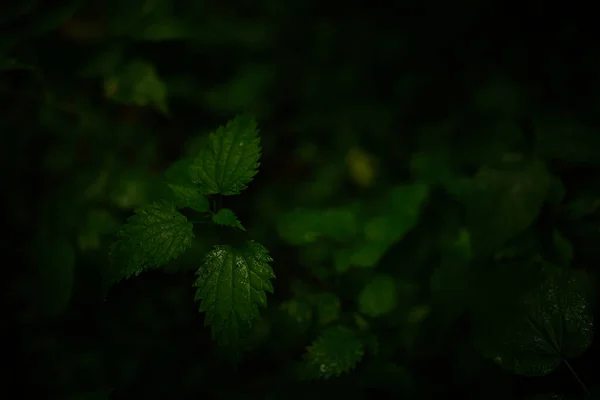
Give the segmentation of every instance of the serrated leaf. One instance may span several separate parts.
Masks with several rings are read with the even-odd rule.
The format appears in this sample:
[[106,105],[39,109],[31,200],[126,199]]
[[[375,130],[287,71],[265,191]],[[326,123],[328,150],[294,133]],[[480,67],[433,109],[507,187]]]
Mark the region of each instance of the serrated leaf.
[[309,368],[316,376],[326,379],[342,375],[351,371],[361,360],[364,354],[364,345],[352,330],[342,326],[336,326],[325,329],[321,334],[311,345],[307,347],[306,360]]
[[364,314],[373,317],[378,317],[386,314],[394,310],[398,302],[396,286],[394,279],[391,276],[383,274],[378,274],[361,291],[358,298],[359,311]]
[[201,268],[197,272],[197,279],[195,283],[197,289],[195,299],[201,301],[199,312],[206,312],[205,321],[205,326],[211,325],[213,337],[222,345],[230,346],[242,339],[250,330],[253,320],[259,317],[259,307],[265,307],[267,303],[266,292],[274,293],[271,281],[275,276],[269,263],[273,261],[267,250],[258,243],[251,241],[242,246],[218,245],[208,253]]
[[239,116],[228,122],[225,127],[221,126],[210,137],[206,147],[202,149],[190,167],[190,174],[194,183],[199,184],[204,195],[212,194],[233,195],[238,194],[247,187],[258,171],[259,159],[261,154],[260,141],[256,122],[254,118],[245,115]]
[[488,317],[477,321],[476,345],[481,353],[503,368],[518,374],[528,376],[543,376],[555,370],[563,360],[579,356],[590,347],[593,337],[593,314],[589,298],[589,289],[586,276],[567,269],[559,268],[545,264],[541,271],[541,283],[537,285],[524,297],[523,301],[508,307],[500,313],[488,308]]
[[162,266],[180,255],[191,246],[194,236],[192,223],[188,222],[186,217],[177,211],[174,204],[166,201],[159,201],[135,210],[136,215],[129,218],[127,222],[117,233],[117,240],[111,245],[109,256],[113,269],[114,279],[128,278],[139,274],[147,268]]
[[222,208],[212,216],[212,221],[219,225],[228,226],[237,228],[245,232],[245,229],[240,222],[235,214],[231,209],[226,208]]
[[159,77],[154,67],[146,62],[137,60],[129,63],[117,70],[115,74],[107,77],[104,82],[104,89],[106,97],[120,103],[139,106],[152,106],[163,113],[168,115],[167,96],[167,89],[165,84]]

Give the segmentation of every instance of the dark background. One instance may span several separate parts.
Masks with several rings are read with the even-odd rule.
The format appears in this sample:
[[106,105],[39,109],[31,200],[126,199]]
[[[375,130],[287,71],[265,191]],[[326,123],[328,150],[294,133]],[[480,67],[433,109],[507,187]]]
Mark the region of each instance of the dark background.
[[[442,324],[425,318],[412,339],[393,322],[372,322],[385,360],[367,355],[351,374],[327,381],[297,382],[290,371],[319,331],[319,325],[302,326],[281,306],[298,296],[293,287],[300,281],[313,290],[332,292],[341,299],[343,316],[356,311],[355,297],[376,269],[353,269],[337,275],[326,257],[319,256],[327,244],[307,248],[290,245],[280,236],[277,224],[283,214],[297,207],[323,209],[352,201],[370,201],[387,188],[414,179],[410,161],[420,150],[451,151],[459,171],[469,177],[482,165],[498,161],[506,152],[539,153],[553,175],[563,182],[565,207],[579,199],[600,199],[599,79],[600,61],[593,10],[558,7],[537,1],[512,4],[481,2],[327,3],[306,1],[213,2],[209,1],[81,1],[72,3],[32,1],[4,4],[0,10],[0,38],[3,152],[7,248],[3,271],[11,311],[3,324],[11,334],[6,341],[9,385],[18,387],[16,398],[162,398],[268,399],[291,398],[430,398],[458,396],[469,398],[526,398],[555,392],[569,398],[584,398],[583,392],[565,364],[548,376],[530,379],[506,372],[479,356],[472,345],[470,320],[463,313]],[[260,172],[244,194],[224,199],[225,205],[235,210],[250,234],[272,252],[277,278],[260,326],[265,330],[235,370],[212,340],[194,301],[193,275],[205,253],[218,238],[201,231],[196,247],[165,270],[150,271],[105,290],[101,277],[114,231],[136,207],[152,199],[153,180],[176,158],[196,152],[206,134],[237,114],[250,111],[258,120],[263,148]],[[431,238],[462,215],[443,194],[424,213],[417,229],[389,250],[376,267],[406,285],[427,288],[438,257]],[[571,267],[587,271],[595,282],[600,218],[594,207],[577,221],[562,222],[550,209],[529,228],[538,235],[557,226],[574,247]],[[140,76],[126,76],[117,95],[104,92],[106,82],[132,60],[142,60],[153,68],[167,92],[160,100],[169,106],[166,114],[155,104],[134,105],[127,85],[134,87]],[[597,390],[598,340],[571,364],[591,391]],[[570,142],[539,150],[545,133],[534,122],[539,117],[566,123]],[[432,305],[426,289],[401,297],[402,306]],[[395,313],[394,318],[406,318],[404,311]]]

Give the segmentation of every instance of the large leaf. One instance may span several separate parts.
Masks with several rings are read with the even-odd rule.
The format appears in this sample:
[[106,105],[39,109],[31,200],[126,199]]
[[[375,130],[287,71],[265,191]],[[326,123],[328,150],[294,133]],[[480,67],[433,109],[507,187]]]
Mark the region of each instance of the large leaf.
[[206,313],[205,320],[205,325],[211,325],[213,337],[222,345],[234,345],[248,333],[254,320],[260,316],[258,307],[265,307],[267,303],[266,292],[274,292],[270,279],[275,277],[272,268],[269,264],[272,260],[265,248],[256,242],[251,241],[242,246],[218,245],[206,256],[204,263],[197,272],[197,279],[195,283],[197,290],[195,299],[201,301],[199,311]]
[[112,279],[117,280],[137,275],[149,267],[163,266],[180,255],[191,246],[194,236],[192,223],[188,222],[185,216],[178,212],[172,203],[165,201],[159,201],[135,210],[136,215],[129,218],[127,223],[117,232],[117,239],[111,246],[109,255],[113,269]]
[[256,121],[251,116],[239,116],[228,122],[226,126],[219,127],[216,132],[211,134],[207,145],[203,148],[190,167],[190,172],[193,182],[201,186],[204,195],[212,194],[233,195],[238,194],[247,187],[257,172],[261,150]]
[[538,160],[522,161],[506,161],[497,167],[483,166],[472,182],[472,189],[467,199],[468,218],[472,236],[473,250],[477,253],[487,254],[497,250],[509,240],[529,226],[537,217],[548,194],[551,178],[544,163]]
[[[540,271],[540,282],[522,298],[521,302],[504,302],[502,298],[492,294],[490,298],[495,299],[494,306],[487,310],[487,316],[480,314],[476,320],[476,345],[481,353],[503,368],[521,375],[532,376],[541,376],[552,372],[564,360],[581,355],[591,344],[593,337],[593,315],[591,307],[588,278],[584,274],[568,269],[564,269],[545,264]],[[518,297],[514,291],[512,297]]]

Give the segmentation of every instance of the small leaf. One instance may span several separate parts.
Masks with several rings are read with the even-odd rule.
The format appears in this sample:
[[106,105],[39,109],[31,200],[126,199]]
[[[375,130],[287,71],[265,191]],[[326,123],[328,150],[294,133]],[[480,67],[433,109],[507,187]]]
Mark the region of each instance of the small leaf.
[[201,301],[199,312],[206,312],[205,321],[205,326],[211,325],[213,337],[221,344],[227,346],[233,345],[246,336],[252,326],[252,321],[259,317],[259,307],[265,307],[267,303],[266,292],[274,293],[271,281],[275,276],[269,263],[273,261],[265,247],[255,242],[251,241],[237,248],[229,245],[219,245],[209,252],[203,264],[197,272],[197,279],[195,283],[197,290],[195,299]]
[[[491,359],[503,368],[521,375],[530,376],[543,376],[555,370],[563,360],[579,356],[590,347],[593,337],[593,314],[589,298],[588,278],[569,269],[562,269],[547,264],[541,271],[542,282],[528,293],[523,301],[508,307],[500,313],[488,309],[488,318],[479,321],[476,338],[477,347],[484,356]],[[498,318],[499,314],[505,317]]]
[[254,118],[246,116],[239,116],[228,122],[226,126],[219,127],[216,132],[211,134],[207,145],[195,159],[190,168],[190,172],[193,182],[201,186],[203,194],[207,195],[211,194],[234,195],[239,194],[251,182],[258,171],[259,161],[261,153],[260,140],[257,136],[258,132]]
[[127,223],[117,232],[117,241],[112,244],[109,253],[111,264],[116,269],[114,279],[128,278],[134,275],[138,275],[148,267],[156,267],[164,265],[180,255],[191,246],[194,236],[192,224],[188,222],[185,216],[178,212],[173,204],[166,201],[159,201],[135,210],[136,215],[129,218]]
[[245,232],[245,229],[240,222],[234,212],[230,209],[226,208],[222,208],[216,213],[212,217],[213,222],[219,225],[228,226],[237,228]]
[[394,279],[390,275],[379,274],[369,283],[363,288],[358,298],[359,306],[359,311],[364,314],[373,317],[378,317],[393,311],[397,304],[398,300],[396,287]]
[[351,371],[360,361],[364,354],[364,346],[352,330],[342,326],[336,326],[325,329],[317,339],[307,348],[306,359],[309,369],[317,376],[326,379],[342,375]]

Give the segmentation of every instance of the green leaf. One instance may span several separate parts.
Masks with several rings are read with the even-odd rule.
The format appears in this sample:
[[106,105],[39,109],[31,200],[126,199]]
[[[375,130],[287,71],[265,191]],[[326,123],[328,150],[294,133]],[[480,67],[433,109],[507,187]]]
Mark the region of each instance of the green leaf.
[[210,206],[208,199],[199,193],[199,189],[194,187],[169,183],[167,184],[171,191],[173,200],[177,207],[187,207],[199,212],[209,212]]
[[191,246],[194,237],[193,226],[184,215],[178,212],[172,203],[165,201],[159,201],[135,210],[136,215],[129,218],[127,222],[117,233],[117,240],[111,245],[109,253],[111,264],[115,269],[113,278],[117,280],[139,274],[149,267],[163,266],[180,255]]
[[230,209],[226,208],[222,208],[216,213],[212,217],[213,222],[219,225],[228,226],[240,229],[240,230],[245,231],[245,229],[240,222],[234,212]]
[[364,354],[364,345],[352,330],[342,326],[336,326],[325,329],[317,339],[307,348],[306,359],[310,372],[319,377],[326,379],[342,375],[351,371],[360,361]]
[[503,368],[518,374],[528,376],[543,376],[555,370],[563,360],[579,356],[590,347],[593,337],[593,314],[590,302],[589,278],[583,274],[572,270],[559,268],[545,264],[541,271],[541,282],[524,297],[523,301],[515,304],[504,303],[505,310],[488,309],[488,318],[478,321],[476,339],[477,347],[482,354]]
[[204,195],[213,194],[232,195],[239,194],[253,179],[258,170],[259,160],[261,153],[260,140],[257,136],[258,132],[254,118],[245,115],[239,116],[228,122],[226,126],[219,127],[216,132],[211,134],[207,145],[195,159],[190,168],[190,172],[193,182],[201,186]]
[[269,263],[273,261],[265,247],[255,242],[251,241],[242,246],[218,245],[208,253],[201,268],[197,272],[197,279],[195,283],[197,290],[195,299],[201,301],[199,312],[206,312],[205,321],[205,326],[211,325],[213,338],[217,339],[220,344],[228,346],[234,344],[246,336],[252,325],[253,320],[259,317],[259,307],[265,307],[267,303],[266,292],[274,293],[270,279],[276,277]]
[[176,161],[164,172],[164,176],[167,181],[167,185],[170,190],[170,199],[179,207],[187,207],[199,212],[208,212],[210,208],[209,200],[201,194],[200,188],[193,184],[189,172],[189,168],[193,161],[192,157],[186,157]]
[[391,247],[399,241],[416,226],[419,220],[421,208],[429,196],[429,186],[424,184],[408,184],[394,187],[386,193],[382,199],[374,204],[372,208],[376,211],[375,215],[370,217],[366,222],[363,229],[364,237],[347,248],[337,250],[334,254],[334,267],[339,272],[343,272],[352,266],[359,267],[372,267],[376,265]]
[[104,82],[104,89],[106,97],[123,104],[141,106],[152,106],[164,114],[168,114],[167,97],[167,91],[166,86],[159,77],[154,67],[150,64],[144,61],[135,60],[129,63],[117,70],[115,74],[106,78]]
[[372,281],[367,284],[362,290],[359,296],[358,300],[360,312],[371,317],[378,317],[386,314],[394,310],[397,305],[398,300],[396,286],[394,280],[390,275],[380,274],[374,277]]
[[519,162],[506,162],[498,167],[482,167],[472,182],[472,187],[467,198],[468,217],[474,252],[485,254],[498,250],[509,240],[529,226],[537,217],[546,198],[550,187],[551,179],[544,163],[538,160]]

